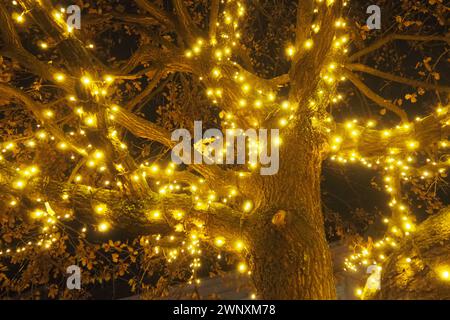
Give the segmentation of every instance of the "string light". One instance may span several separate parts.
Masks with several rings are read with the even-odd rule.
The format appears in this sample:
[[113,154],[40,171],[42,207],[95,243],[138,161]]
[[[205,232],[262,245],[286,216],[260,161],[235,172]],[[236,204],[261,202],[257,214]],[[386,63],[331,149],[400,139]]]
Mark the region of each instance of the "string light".
[[312,39],[307,39],[309,40],[305,41],[304,46],[305,49],[310,50],[313,46],[314,43]]
[[[386,190],[391,196],[390,207],[405,214],[401,222],[385,218],[389,235],[374,244],[375,249],[387,246],[396,247],[399,239],[416,229],[406,206],[397,204],[395,198],[400,199],[394,182],[401,174],[395,174],[396,170],[407,176],[409,167],[404,164],[413,162],[413,158],[405,153],[405,149],[411,153],[419,148],[421,143],[415,140],[403,140],[399,151],[391,150],[391,157],[382,157],[376,160],[362,157],[356,150],[342,151],[347,141],[358,141],[367,130],[356,121],[350,121],[345,126],[345,131],[338,136],[331,133],[330,143],[332,151],[337,153],[330,157],[340,163],[354,162],[359,161],[367,167],[372,167],[372,161],[381,167],[385,164],[385,171],[394,172],[391,176],[385,176]],[[212,67],[199,78],[209,86],[205,94],[216,104],[220,104],[221,98],[228,97],[229,93],[220,83],[228,76],[226,66],[232,65],[232,51],[241,35],[237,28],[239,19],[245,14],[245,7],[238,1],[233,15],[230,10],[225,11],[218,26],[220,30],[215,37],[208,40],[198,39],[192,47],[185,51],[185,57],[196,60],[202,55],[211,55],[214,60]],[[249,213],[255,208],[251,200],[241,201],[235,188],[224,194],[208,190],[203,181],[197,185],[191,184],[186,187],[172,178],[177,175],[172,163],[162,171],[157,164],[147,165],[130,173],[125,165],[113,163],[118,172],[137,183],[147,181],[148,175],[161,180],[156,183],[157,189],[162,197],[187,189],[195,200],[195,210],[206,210],[216,202],[230,203],[237,207],[242,206],[242,212]],[[244,72],[238,71],[233,78],[237,88],[241,88],[241,92],[232,93],[239,97],[232,102],[242,108],[252,106],[259,112],[275,106],[282,116],[276,119],[279,126],[284,127],[295,118],[294,112],[297,107],[294,103],[277,98],[277,89],[262,89],[260,85]],[[333,61],[325,63],[320,89],[316,92],[312,101],[307,101],[306,107],[313,112],[317,112],[321,105],[326,105],[325,100],[337,103],[346,98],[335,92],[336,82],[346,80],[338,74],[342,65]],[[103,101],[99,95],[107,96],[108,92],[105,88],[114,83],[115,77],[111,75],[104,75],[102,80],[94,80],[87,74],[78,79],[95,97],[96,101]],[[192,275],[191,281],[199,284],[200,279],[195,279],[196,270],[201,266],[200,260],[197,256],[201,255],[199,234],[193,232],[183,248],[193,256],[191,265]],[[84,160],[89,167],[97,167],[100,172],[107,170],[106,159],[110,152],[104,153],[94,145],[87,148],[89,155]],[[348,260],[346,266],[353,271],[357,262],[365,266],[374,262],[376,256],[382,261],[386,257],[383,253],[376,255],[367,248],[363,248],[360,252]],[[86,112],[82,107],[71,104],[83,123],[90,128],[86,128],[87,135],[83,130],[72,133],[87,136],[93,127],[97,126],[97,115],[85,113],[91,109],[86,105]],[[297,46],[289,45],[285,50],[286,55],[292,59],[298,51],[314,49],[314,42],[311,38]],[[38,172],[37,167],[31,167],[22,171],[25,178],[13,181],[14,189],[24,189],[27,184],[27,179]],[[404,124],[396,129],[382,130],[381,139],[388,143],[391,137],[399,135],[398,131],[407,131],[414,127],[410,124]],[[118,131],[108,126],[108,136],[116,149],[127,150],[127,145],[120,141]],[[344,48],[349,41],[349,36],[340,34],[336,36],[333,44],[335,48]],[[311,120],[315,124],[325,125],[327,134],[332,131],[332,119],[324,120],[315,115]],[[108,208],[106,204],[94,204],[94,212],[105,218]],[[230,239],[230,247],[239,252],[245,249],[244,241]],[[145,214],[150,220],[164,218],[161,210],[151,210]],[[112,179],[100,182],[109,188],[121,188],[123,183]],[[224,114],[225,124],[233,128],[235,115],[228,111]],[[69,143],[51,136],[59,150],[69,149]],[[182,210],[172,210],[172,218],[178,222],[184,219],[186,215]],[[49,213],[42,210],[35,210],[31,214],[34,219],[48,218]],[[101,221],[97,226],[98,232],[107,232],[112,226],[106,221]],[[439,169],[422,171],[421,175],[425,178],[433,176],[436,172],[444,173],[444,167]],[[213,237],[215,245],[220,248],[226,244],[225,237]],[[334,22],[335,29],[343,29],[348,24],[341,18]],[[55,82],[63,82],[66,78],[65,73],[57,73],[53,75]],[[53,17],[57,22],[62,23],[65,15],[55,10]],[[183,222],[175,224],[174,231],[184,233],[186,227]],[[240,273],[248,272],[248,265],[242,261],[237,267]],[[55,116],[53,110],[44,110],[43,116],[49,120]],[[448,109],[441,106],[435,111],[438,116],[446,115]],[[12,15],[17,23],[24,23],[23,13]],[[163,245],[154,247],[154,252],[168,254]],[[449,270],[439,272],[440,277],[446,281],[449,277]],[[46,132],[39,130],[36,136],[42,140],[48,137]],[[107,111],[112,113],[117,112],[119,107],[108,104]],[[173,250],[168,253],[172,262],[178,254],[178,250]],[[320,32],[320,25],[316,23],[311,26],[312,31],[316,33]],[[249,121],[256,127],[263,122],[261,118]],[[377,126],[374,120],[369,120],[365,127],[370,128]],[[56,224],[56,218],[49,216],[46,224]],[[279,146],[283,143],[281,138],[271,140],[275,145]],[[78,173],[73,181],[79,184],[82,180],[82,176]],[[252,174],[248,172],[239,172],[238,176],[243,178]],[[43,49],[48,49],[48,44],[40,41],[39,46]],[[448,145],[447,141],[441,141],[439,146],[445,149]],[[77,102],[76,96],[69,96],[68,101]],[[362,297],[363,289],[357,289],[356,294]],[[42,246],[48,248],[52,243],[42,242]],[[72,26],[66,26],[67,33],[73,31]],[[257,164],[248,162],[249,167],[254,169]],[[202,229],[202,223],[195,223],[197,229]],[[64,194],[61,199],[68,200],[70,195]],[[16,206],[18,201],[12,200],[9,205]],[[28,145],[34,147],[36,142],[30,140]],[[94,44],[87,44],[87,48],[94,49]],[[15,146],[6,146],[5,151],[10,150]],[[110,114],[108,120],[114,120],[114,115]],[[331,5],[334,1],[326,0],[327,5]],[[407,263],[411,263],[411,258],[406,258]],[[256,294],[251,294],[252,299],[256,298]],[[174,236],[170,236],[170,241],[174,241]],[[87,231],[83,226],[82,233]],[[103,119],[99,118],[99,126]],[[67,213],[63,217],[71,217]]]
[[238,264],[237,268],[240,273],[243,273],[247,272],[248,268],[247,264],[244,262],[242,262]]
[[98,231],[103,233],[108,231],[110,228],[110,224],[108,222],[104,221],[100,223],[99,223],[98,227]]
[[54,79],[58,82],[63,82],[65,79],[65,75],[62,73],[57,73],[54,75]]

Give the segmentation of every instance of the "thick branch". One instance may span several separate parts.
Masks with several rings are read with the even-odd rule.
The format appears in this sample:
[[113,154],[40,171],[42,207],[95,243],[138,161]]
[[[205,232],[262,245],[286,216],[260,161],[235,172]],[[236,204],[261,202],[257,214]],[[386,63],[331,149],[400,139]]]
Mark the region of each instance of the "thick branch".
[[441,299],[450,299],[450,287],[443,277],[443,272],[448,267],[450,252],[450,208],[445,208],[439,213],[430,217],[417,227],[416,231],[410,236],[400,243],[399,247],[391,254],[384,265],[381,277],[381,291],[373,298],[394,300],[399,299],[424,299],[428,300]]
[[373,91],[367,86],[354,74],[350,72],[346,72],[345,74],[348,79],[367,97],[379,105],[393,112],[399,116],[404,123],[408,122],[408,118],[406,112],[388,100],[383,98],[377,94]]
[[[115,121],[135,135],[139,137],[158,142],[172,149],[177,143],[177,142],[171,140],[171,134],[165,129],[153,123],[135,115],[119,107],[114,114]],[[193,164],[192,168],[203,176],[214,189],[219,189],[231,183],[236,179],[236,175],[232,172],[227,171],[222,169],[216,165],[211,165]]]
[[191,44],[195,42],[196,38],[202,35],[201,30],[196,26],[182,0],[172,0],[172,2],[176,12],[176,16],[178,23],[183,31],[184,35]]
[[300,47],[303,42],[307,40],[311,30],[311,26],[313,18],[314,2],[313,0],[299,0],[297,8],[297,15],[296,38],[296,47]]
[[173,20],[175,18],[169,14],[154,4],[146,0],[135,0],[136,4],[161,23],[170,29],[174,29],[175,28],[175,24]]
[[[320,32],[314,38],[314,48],[310,51],[302,49],[295,56],[289,72],[291,83],[290,99],[296,102],[305,101],[310,98],[317,87],[319,80],[319,74],[322,67],[331,48],[333,39],[335,35],[335,29],[332,23],[326,23],[322,25]],[[321,21],[334,21],[340,14],[342,2],[339,0],[329,6],[324,2],[321,3],[320,17]],[[299,108],[298,111],[303,112],[304,108]]]
[[30,111],[31,111],[37,120],[41,121],[50,132],[59,140],[64,142],[72,149],[83,156],[87,155],[86,151],[79,145],[74,141],[68,138],[60,128],[50,120],[44,117],[45,106],[44,106],[38,102],[33,100],[21,91],[14,88],[8,85],[0,84],[0,92],[2,95],[11,97],[18,100],[21,103]]
[[[394,148],[401,150],[407,150],[409,141],[413,140],[418,142],[421,148],[425,148],[436,144],[450,134],[450,127],[441,125],[448,119],[438,117],[433,114],[419,121],[414,123],[413,127],[407,130],[395,129],[392,130],[393,133],[387,137],[382,133],[385,131],[375,130],[356,126],[351,130],[358,130],[360,136],[356,139],[345,139],[340,149],[341,152],[349,152],[356,151],[364,157],[368,157],[379,156],[388,154],[389,149]],[[345,135],[348,130],[344,124],[339,124],[337,130],[339,134]]]
[[394,75],[384,72],[378,70],[367,66],[362,64],[348,64],[344,66],[349,70],[354,71],[358,71],[370,74],[375,76],[381,78],[403,84],[413,87],[426,89],[431,90],[435,90],[450,93],[450,87],[446,86],[436,85],[419,81],[406,78]]
[[[49,202],[54,209],[61,210],[73,209],[77,219],[84,224],[96,224],[101,220],[106,220],[112,224],[114,228],[129,236],[135,236],[145,234],[168,234],[174,231],[172,225],[179,223],[171,218],[171,210],[183,210],[186,214],[185,224],[189,224],[195,219],[203,220],[206,224],[208,232],[234,238],[239,234],[241,213],[219,203],[210,204],[207,210],[203,211],[196,210],[191,196],[183,194],[170,194],[162,196],[153,192],[144,198],[128,197],[121,192],[107,189],[98,189],[79,184],[74,184],[44,179],[39,177],[31,178],[26,185],[25,189],[19,192],[10,187],[18,176],[18,172],[5,160],[1,160],[0,165],[0,189],[6,193],[10,193],[30,199],[34,196],[42,198]],[[160,210],[164,215],[164,219],[157,220],[148,218],[147,213],[153,210]],[[95,207],[99,204],[105,204],[107,209],[105,213],[101,215],[95,213]],[[68,195],[68,199],[63,201],[63,195]]]
[[91,53],[81,41],[71,35],[67,35],[67,31],[62,27],[66,24],[61,25],[57,23],[51,13],[55,10],[52,4],[49,0],[41,0],[38,6],[34,0],[20,0],[23,7],[30,11],[30,13],[33,19],[47,35],[53,38],[58,44],[59,51],[64,58],[67,67],[73,75],[81,75],[81,68],[89,68],[93,73],[99,61],[95,59]]
[[423,42],[432,41],[441,41],[445,42],[450,43],[450,37],[433,36],[417,35],[409,35],[391,34],[375,42],[371,45],[355,53],[348,58],[349,61],[354,61],[361,57],[370,53],[380,48],[386,44],[390,42],[395,40],[418,41],[425,41]]
[[[0,53],[11,59],[18,61],[23,66],[34,74],[43,78],[48,81],[54,81],[54,74],[58,72],[55,68],[38,60],[35,56],[23,48],[19,36],[15,30],[13,22],[8,11],[3,3],[0,3],[0,25],[3,25],[0,29],[5,45],[1,50]],[[63,83],[59,85],[67,91],[73,91],[74,83],[72,79],[68,79]]]
[[216,36],[217,26],[219,11],[219,7],[220,1],[218,0],[212,0],[209,18],[209,38],[213,40]]
[[131,111],[147,97],[152,93],[154,89],[158,84],[164,74],[162,70],[158,70],[153,77],[153,79],[149,82],[147,86],[141,93],[136,96],[130,101],[128,102],[124,108]]
[[172,148],[177,144],[171,140],[171,136],[170,132],[159,126],[153,123],[131,113],[122,108],[117,108],[114,112],[114,120],[119,124],[128,130],[136,136],[150,140],[158,142],[168,147]]

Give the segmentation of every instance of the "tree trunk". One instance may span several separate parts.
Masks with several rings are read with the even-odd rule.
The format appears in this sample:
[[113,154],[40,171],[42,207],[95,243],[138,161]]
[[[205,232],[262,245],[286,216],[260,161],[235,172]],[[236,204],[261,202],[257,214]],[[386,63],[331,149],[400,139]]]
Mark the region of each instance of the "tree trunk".
[[444,276],[444,272],[450,272],[450,207],[448,207],[440,212],[440,213],[430,217],[417,227],[416,231],[402,242],[397,250],[391,254],[384,265],[381,277],[381,291],[372,298],[393,300],[402,299],[414,299],[441,300],[450,299],[450,276]]
[[261,192],[256,198],[261,199],[256,212],[252,214],[247,223],[245,237],[250,244],[251,266],[253,281],[259,297],[263,299],[335,299],[335,291],[332,264],[328,245],[325,236],[321,207],[320,186],[321,158],[319,142],[310,129],[304,128],[300,131],[288,134],[285,138],[287,142],[280,150],[280,169],[277,175],[269,176],[261,176],[257,190]]

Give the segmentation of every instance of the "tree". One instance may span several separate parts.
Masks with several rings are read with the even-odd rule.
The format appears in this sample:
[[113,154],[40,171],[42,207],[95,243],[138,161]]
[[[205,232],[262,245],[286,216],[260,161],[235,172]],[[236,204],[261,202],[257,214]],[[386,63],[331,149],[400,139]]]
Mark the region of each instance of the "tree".
[[[413,121],[410,113],[402,108],[402,101],[382,97],[375,89],[380,80],[364,80],[365,75],[418,90],[405,98],[413,102],[426,92],[449,93],[450,87],[439,83],[438,59],[433,67],[427,59],[422,63],[427,71],[421,80],[376,69],[372,55],[399,42],[421,47],[432,42],[440,49],[450,41],[441,31],[418,26],[400,16],[395,30],[412,26],[412,32],[389,32],[367,45],[362,40],[370,35],[363,22],[351,24],[343,20],[349,4],[340,0],[289,2],[281,6],[276,2],[253,3],[254,17],[244,1],[161,1],[137,0],[132,4],[113,7],[108,1],[77,1],[86,13],[79,31],[66,24],[66,15],[49,1],[18,0],[16,5],[0,4],[0,15],[4,80],[0,88],[5,116],[4,135],[6,139],[0,173],[4,216],[3,241],[11,244],[1,252],[23,270],[19,279],[10,276],[11,266],[1,274],[5,291],[35,293],[29,284],[49,285],[48,296],[71,295],[52,279],[52,274],[63,275],[68,261],[88,269],[90,283],[112,280],[134,272],[132,263],[141,264],[137,278],[156,275],[159,280],[152,293],[161,294],[170,265],[189,264],[189,271],[172,277],[197,282],[202,252],[217,247],[242,257],[237,269],[250,275],[259,297],[266,299],[333,299],[335,295],[332,265],[324,228],[320,186],[322,161],[329,159],[344,163],[359,163],[385,173],[385,186],[391,197],[392,215],[385,240],[366,247],[346,261],[348,270],[376,261],[375,250],[385,243],[394,243],[414,231],[414,217],[402,199],[401,186],[406,180],[421,177],[426,180],[442,176],[449,162],[444,158],[449,119],[444,97],[441,106]],[[257,164],[236,165],[198,164],[177,167],[168,161],[168,153],[176,144],[171,138],[171,130],[182,127],[192,130],[194,119],[224,130],[228,128],[281,128],[281,139],[270,142],[280,144],[280,168],[276,175],[260,175]],[[351,85],[381,110],[380,118],[393,129],[378,130],[373,121],[341,121],[333,108],[347,100],[337,90]],[[437,0],[426,13],[439,17],[444,5]],[[270,21],[267,35],[253,27],[265,21]],[[278,39],[275,27],[278,23],[288,39]],[[130,286],[149,289],[134,278],[129,279]],[[117,50],[118,45],[131,48],[132,54],[123,58],[125,49]],[[431,159],[428,163],[412,159],[425,156]],[[150,104],[156,112],[143,110]]]

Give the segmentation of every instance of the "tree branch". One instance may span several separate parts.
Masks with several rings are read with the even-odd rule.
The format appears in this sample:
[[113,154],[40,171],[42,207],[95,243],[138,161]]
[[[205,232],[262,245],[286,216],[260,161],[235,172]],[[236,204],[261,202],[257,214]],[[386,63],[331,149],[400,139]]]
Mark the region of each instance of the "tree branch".
[[163,10],[162,10],[154,4],[146,0],[135,0],[136,4],[142,9],[144,10],[154,18],[164,25],[170,29],[175,29],[175,25],[173,16]]
[[149,95],[153,92],[153,90],[157,85],[161,79],[164,75],[165,74],[161,71],[163,70],[158,70],[154,75],[152,80],[148,83],[147,87],[139,94],[136,96],[124,106],[125,109],[131,111]]
[[[326,23],[321,26],[321,30],[314,38],[314,48],[309,51],[301,50],[294,57],[289,74],[291,82],[290,99],[297,102],[307,99],[312,95],[317,86],[320,72],[332,45],[332,42],[335,35],[335,29],[333,23]],[[341,0],[336,0],[332,5],[328,6],[325,1],[320,4],[321,7],[319,20],[326,21],[330,22],[340,15],[342,4]],[[298,111],[302,112],[304,108],[299,108]]]
[[58,139],[66,143],[72,149],[81,155],[86,156],[87,154],[84,148],[83,148],[74,141],[68,138],[60,128],[50,120],[44,117],[44,112],[46,108],[38,102],[33,100],[24,93],[10,86],[6,85],[0,83],[0,94],[11,97],[16,99],[24,105],[28,110],[32,112],[36,119],[43,123],[46,128]]
[[[392,134],[387,137],[383,135],[383,131],[370,129],[358,126],[353,127],[360,133],[357,139],[344,139],[339,152],[351,152],[356,151],[364,157],[374,157],[388,154],[389,149],[408,150],[408,141],[416,140],[422,149],[436,144],[441,140],[449,136],[450,132],[450,127],[442,124],[449,120],[447,117],[431,115],[413,124],[413,128],[408,130],[392,129]],[[336,132],[344,137],[348,131],[345,124],[338,124]]]
[[[28,180],[25,189],[21,190],[19,195],[27,198],[40,197],[51,203],[53,209],[66,210],[72,207],[75,211],[77,219],[84,224],[97,224],[99,220],[107,219],[115,229],[128,236],[136,236],[146,234],[158,234],[165,235],[173,232],[173,226],[178,222],[171,217],[171,210],[183,210],[186,214],[185,224],[189,224],[196,220],[203,220],[208,231],[215,234],[220,234],[232,238],[239,236],[241,213],[219,203],[210,204],[206,210],[196,210],[191,196],[183,194],[170,194],[160,195],[153,192],[144,198],[128,197],[119,191],[92,187],[80,184],[74,184],[44,179],[38,176]],[[1,160],[0,165],[0,186],[3,192],[17,195],[18,191],[9,188],[17,178],[19,174],[7,160]],[[164,219],[149,219],[147,214],[153,210],[160,210],[164,215]],[[95,207],[98,203],[106,205],[107,210],[101,215],[95,215]],[[64,201],[64,195],[69,197]]]
[[[17,61],[34,74],[41,77],[50,82],[54,82],[54,76],[58,71],[53,66],[44,63],[39,60],[32,54],[23,48],[19,37],[15,30],[13,22],[8,11],[3,3],[0,3],[0,24],[2,27],[0,30],[2,37],[5,42],[5,46],[1,50],[1,54],[9,58]],[[71,79],[67,79],[64,83],[58,84],[67,91],[73,92],[75,82]]]
[[209,38],[214,40],[216,36],[217,26],[219,11],[220,0],[212,0],[209,18]]
[[373,101],[377,104],[393,112],[400,117],[401,120],[406,123],[408,122],[408,118],[405,111],[401,109],[390,101],[381,97],[373,91],[367,86],[354,74],[350,72],[345,72],[345,76],[367,97]]
[[390,34],[390,35],[378,40],[371,45],[355,53],[348,58],[348,61],[352,62],[358,59],[363,56],[368,54],[380,48],[386,44],[390,42],[395,40],[416,41],[421,41],[425,42],[430,41],[441,41],[445,42],[450,43],[450,37],[437,36],[415,35]]
[[53,38],[58,44],[59,51],[64,58],[67,67],[73,75],[81,75],[81,67],[89,68],[91,72],[94,72],[99,61],[91,54],[79,39],[73,36],[67,35],[67,30],[64,29],[63,26],[57,23],[51,13],[55,10],[52,4],[49,0],[40,0],[40,3],[37,7],[35,0],[19,0],[23,7],[29,11],[33,19],[47,35]]
[[[165,129],[153,123],[135,115],[127,111],[122,108],[118,108],[114,113],[114,120],[119,124],[128,130],[136,136],[158,142],[172,149],[177,143],[177,142],[171,140],[171,134]],[[191,167],[205,178],[210,186],[214,189],[219,190],[229,184],[236,180],[236,175],[232,172],[223,170],[216,165],[212,165],[192,164]]]
[[450,87],[446,86],[436,85],[423,82],[402,77],[394,75],[384,72],[378,70],[367,66],[362,64],[348,64],[344,66],[349,70],[354,71],[358,71],[373,75],[377,77],[407,85],[412,87],[428,89],[429,90],[435,90],[450,93]]
[[298,48],[302,46],[300,45],[307,40],[311,30],[312,18],[313,20],[314,0],[299,0],[297,7],[297,14],[296,37],[296,47]]

